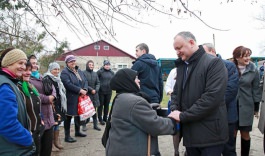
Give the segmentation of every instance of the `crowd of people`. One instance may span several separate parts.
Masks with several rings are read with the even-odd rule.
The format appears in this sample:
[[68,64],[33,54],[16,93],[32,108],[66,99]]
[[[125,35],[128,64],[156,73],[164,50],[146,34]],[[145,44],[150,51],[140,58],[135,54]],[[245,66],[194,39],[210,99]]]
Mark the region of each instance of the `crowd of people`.
[[[49,64],[47,72],[42,75],[39,71],[38,58],[34,55],[27,56],[21,49],[10,48],[3,50],[0,57],[0,144],[0,155],[7,156],[50,156],[52,151],[56,152],[64,149],[59,137],[60,131],[59,125],[63,122],[64,130],[64,142],[73,143],[78,141],[70,135],[71,121],[74,117],[75,137],[86,137],[85,133],[89,120],[81,121],[78,112],[78,96],[89,96],[97,113],[92,116],[94,130],[102,131],[98,124],[105,125],[109,116],[109,105],[113,90],[117,92],[112,102],[109,136],[106,145],[106,156],[118,156],[129,155],[133,156],[146,155],[160,156],[158,140],[158,135],[173,135],[174,152],[172,155],[179,156],[179,144],[182,139],[185,147],[185,155],[192,156],[236,156],[236,138],[239,130],[241,139],[241,156],[248,156],[250,151],[252,126],[254,117],[260,118],[258,127],[263,134],[265,126],[264,86],[264,76],[260,74],[258,68],[250,61],[251,49],[240,45],[233,50],[233,61],[224,60],[216,52],[214,45],[210,43],[198,45],[195,36],[190,32],[183,31],[177,34],[174,38],[173,46],[178,57],[175,61],[176,68],[171,70],[164,88],[162,77],[161,68],[158,64],[154,55],[150,54],[148,47],[144,42],[136,46],[136,58],[131,68],[120,69],[115,74],[111,69],[110,60],[105,60],[101,69],[94,71],[94,64],[92,60],[87,61],[84,72],[78,68],[75,55],[67,55],[65,59],[66,66],[61,72],[60,65],[54,61]],[[163,88],[169,97],[167,115],[162,115],[158,113],[163,96]],[[264,138],[264,154],[265,152],[265,136]],[[260,103],[261,108],[259,113]]]

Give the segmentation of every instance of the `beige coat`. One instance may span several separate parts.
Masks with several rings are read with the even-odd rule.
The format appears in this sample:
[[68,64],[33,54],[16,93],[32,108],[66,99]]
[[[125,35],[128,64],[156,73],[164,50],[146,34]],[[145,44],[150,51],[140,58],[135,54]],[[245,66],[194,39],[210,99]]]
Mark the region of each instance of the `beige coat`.
[[263,89],[262,94],[262,99],[260,105],[261,103],[260,116],[258,126],[258,127],[262,134],[264,134],[265,119],[265,89],[264,76],[263,78],[263,84],[262,91]]

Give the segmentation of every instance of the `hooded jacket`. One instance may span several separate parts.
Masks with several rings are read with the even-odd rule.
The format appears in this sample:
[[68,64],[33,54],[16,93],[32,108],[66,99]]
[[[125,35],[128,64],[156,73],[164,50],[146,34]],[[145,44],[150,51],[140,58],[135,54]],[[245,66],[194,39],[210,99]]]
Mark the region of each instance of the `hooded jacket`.
[[132,69],[138,72],[138,78],[140,81],[140,90],[145,93],[150,97],[151,103],[159,103],[162,101],[163,95],[163,83],[161,69],[158,64],[154,55],[150,54],[143,54],[143,55],[136,59],[135,63],[134,61],[131,69]]

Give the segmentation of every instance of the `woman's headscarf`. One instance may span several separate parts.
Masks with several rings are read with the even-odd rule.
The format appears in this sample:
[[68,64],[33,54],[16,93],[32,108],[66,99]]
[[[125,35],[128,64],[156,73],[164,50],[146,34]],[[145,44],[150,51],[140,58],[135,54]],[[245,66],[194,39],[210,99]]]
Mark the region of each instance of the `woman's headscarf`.
[[53,62],[49,64],[48,71],[43,75],[45,76],[43,77],[48,76],[55,82],[57,82],[59,90],[60,100],[61,98],[61,104],[62,110],[66,112],[67,110],[67,103],[66,94],[66,90],[60,78],[60,76],[57,77],[52,74],[51,71],[56,68],[59,68],[60,70],[60,65],[58,64],[59,63]]
[[113,77],[110,82],[110,86],[112,90],[115,90],[118,94],[121,93],[133,93],[144,98],[145,99],[149,102],[150,102],[150,99],[146,93],[140,92],[140,88],[137,85],[135,81],[136,75],[137,77],[137,72],[133,70],[128,68],[123,68],[125,69],[120,69]]
[[138,93],[139,91],[140,90],[135,81],[136,75],[137,77],[137,72],[133,70],[128,68],[123,68],[125,69],[120,69],[113,77],[110,82],[110,86],[112,90],[116,90],[117,93]]

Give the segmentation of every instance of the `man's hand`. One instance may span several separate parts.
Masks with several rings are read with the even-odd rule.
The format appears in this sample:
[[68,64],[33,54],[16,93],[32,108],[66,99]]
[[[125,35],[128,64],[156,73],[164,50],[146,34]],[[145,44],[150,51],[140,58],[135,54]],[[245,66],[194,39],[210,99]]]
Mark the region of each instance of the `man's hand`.
[[92,90],[91,92],[92,94],[96,94],[96,90]]
[[177,110],[173,111],[167,116],[173,118],[174,119],[178,122],[180,122],[180,117],[179,117],[181,112]]

